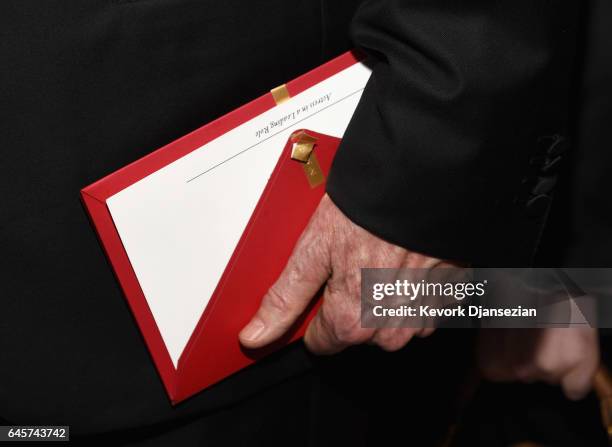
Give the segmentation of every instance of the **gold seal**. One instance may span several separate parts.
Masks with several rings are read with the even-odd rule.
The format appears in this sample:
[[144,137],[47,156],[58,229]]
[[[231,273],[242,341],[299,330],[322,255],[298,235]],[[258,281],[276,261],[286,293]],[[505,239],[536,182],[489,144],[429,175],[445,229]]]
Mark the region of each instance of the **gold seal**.
[[303,168],[310,186],[313,188],[320,185],[326,180],[317,158],[313,151],[318,139],[303,130],[299,130],[291,135],[290,140],[293,144],[291,155],[291,158],[303,164]]
[[303,163],[307,163],[313,151],[315,145],[318,139],[308,134],[304,130],[293,133],[291,137],[291,141],[293,142],[293,146],[291,156],[292,159]]

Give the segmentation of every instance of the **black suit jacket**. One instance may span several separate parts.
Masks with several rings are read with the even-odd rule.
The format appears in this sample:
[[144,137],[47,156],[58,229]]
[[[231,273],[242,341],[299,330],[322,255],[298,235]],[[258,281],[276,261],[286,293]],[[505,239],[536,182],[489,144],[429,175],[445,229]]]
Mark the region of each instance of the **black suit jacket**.
[[610,129],[612,125],[612,59],[609,55],[612,51],[612,3],[605,0],[592,0],[587,3],[583,29],[579,36],[579,58],[580,70],[577,76],[578,87],[573,98],[571,129],[573,137],[572,150],[564,167],[547,227],[543,239],[543,244],[539,260],[543,265],[559,265],[577,267],[612,267],[612,209],[610,205],[612,153],[610,149]]
[[0,163],[1,218],[0,227],[0,420],[21,424],[71,424],[72,434],[110,431],[180,419],[226,406],[308,367],[308,359],[299,345],[225,382],[173,409],[79,200],[79,189],[182,135],[349,49],[348,28],[355,1],[283,0],[238,1],[162,0],[8,0],[0,2],[0,135],[2,159]]
[[362,3],[353,25],[354,42],[371,56],[374,72],[338,152],[328,184],[330,197],[351,219],[372,232],[401,246],[437,257],[494,266],[526,265],[533,256],[549,207],[560,158],[567,147],[567,119],[580,10],[578,2],[539,0],[498,1],[479,0],[467,1],[373,0]]

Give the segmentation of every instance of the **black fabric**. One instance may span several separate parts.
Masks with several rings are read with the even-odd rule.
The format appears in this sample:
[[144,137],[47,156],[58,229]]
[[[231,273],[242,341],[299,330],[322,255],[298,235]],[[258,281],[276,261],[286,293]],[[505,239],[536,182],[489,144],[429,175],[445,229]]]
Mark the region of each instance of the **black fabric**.
[[610,134],[612,123],[612,60],[609,56],[612,50],[612,3],[604,0],[591,0],[588,4],[584,30],[581,34],[581,69],[577,76],[578,86],[573,98],[572,125],[573,147],[563,167],[563,171],[551,210],[550,219],[543,236],[543,243],[538,259],[541,265],[559,265],[577,267],[612,267],[612,208],[610,204],[612,189]]
[[461,419],[452,447],[486,446],[491,447],[506,447],[529,442],[548,447],[604,447],[609,446],[607,433],[602,424],[598,400],[593,393],[580,401],[573,402],[566,399],[559,387],[542,384],[527,385],[523,384],[501,384],[483,383]]
[[[612,267],[612,208],[609,201],[612,188],[610,138],[609,134],[612,123],[612,61],[609,56],[612,51],[612,3],[604,0],[590,0],[581,37],[580,71],[577,75],[577,88],[574,94],[572,114],[572,133],[573,147],[564,163],[562,172],[537,258],[538,265],[574,267]],[[612,328],[602,328],[604,353],[610,362],[612,353]],[[599,302],[600,315],[612,313],[612,303],[602,298]]]
[[234,446],[307,446],[318,447],[348,445],[359,447],[404,444],[408,441],[421,447],[438,447],[449,432],[449,428],[457,413],[457,395],[464,383],[473,355],[474,331],[439,331],[427,339],[417,339],[401,351],[389,354],[373,346],[356,346],[334,356],[313,358],[314,368],[232,405],[175,421],[121,431],[115,431],[96,436],[79,436],[72,439],[78,445],[121,445],[137,447],[151,447],[172,445],[217,447]]
[[357,12],[353,28],[354,42],[368,54],[375,69],[335,159],[327,188],[332,199],[352,220],[383,238],[407,248],[438,257],[501,266],[530,262],[550,204],[550,189],[541,184],[541,177],[551,176],[557,168],[550,150],[557,138],[563,139],[567,132],[567,116],[577,30],[581,13],[578,2],[546,1],[408,1],[365,1]]
[[[578,35],[577,70],[574,74],[574,88],[569,94],[571,100],[569,134],[572,142],[571,149],[564,158],[549,216],[537,251],[536,264],[543,267],[612,267],[612,210],[610,206],[612,153],[609,141],[609,130],[612,123],[612,60],[609,56],[612,50],[612,3],[606,0],[592,0],[585,3],[585,13],[578,19],[582,25]],[[484,383],[466,410],[456,438],[455,446],[485,445],[491,447],[503,447],[530,440],[546,446],[609,446],[608,435],[601,422],[598,399],[593,392],[583,400],[575,402],[567,401],[559,388],[540,384],[529,385]],[[612,367],[612,340],[610,328],[605,328],[600,339],[602,363]],[[600,311],[608,312],[612,311],[610,303],[600,302]]]
[[2,287],[0,318],[0,418],[16,424],[70,424],[74,435],[173,423],[232,404],[304,371],[311,364],[300,344],[218,385],[179,406],[172,408],[124,299],[79,200],[79,189],[182,135],[318,65],[350,47],[347,28],[356,2],[308,0],[293,1],[107,0],[8,0],[0,2],[0,136],[1,140],[0,187],[2,198],[0,229],[0,283]]

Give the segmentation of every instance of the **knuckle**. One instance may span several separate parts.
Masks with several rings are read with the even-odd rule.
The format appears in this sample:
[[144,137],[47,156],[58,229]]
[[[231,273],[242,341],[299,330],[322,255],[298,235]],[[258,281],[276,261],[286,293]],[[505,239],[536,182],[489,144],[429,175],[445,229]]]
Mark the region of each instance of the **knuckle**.
[[547,374],[552,374],[558,371],[560,368],[559,362],[556,359],[549,355],[540,355],[536,357],[535,364],[536,368],[542,373]]
[[362,340],[362,336],[358,331],[353,328],[336,328],[334,332],[337,340],[343,344],[352,345],[360,343]]
[[291,303],[286,294],[279,290],[277,286],[272,286],[268,292],[268,296],[266,302],[268,309],[276,314],[281,315],[286,314],[291,308]]
[[336,322],[338,327],[344,328],[348,330],[353,330],[360,327],[360,316],[359,309],[356,309],[351,306],[344,306],[340,310],[337,315]]
[[349,297],[349,301],[359,301],[361,297],[361,283],[359,274],[354,274],[347,278],[346,288],[347,294]]
[[340,343],[348,345],[355,345],[364,342],[368,337],[368,331],[361,328],[358,320],[356,321],[349,316],[346,315],[336,320],[333,326],[333,333],[335,337]]
[[376,333],[375,340],[377,345],[385,351],[396,351],[402,349],[411,339],[414,334],[414,330],[396,329],[384,329]]
[[306,264],[306,260],[302,258],[296,258],[294,257],[291,262],[287,265],[285,272],[286,281],[288,284],[295,285],[300,283],[305,280],[309,279],[309,276],[312,276],[311,272],[313,270],[310,266]]
[[400,337],[390,337],[382,340],[378,343],[379,347],[388,352],[392,352],[397,351],[403,348],[407,342]]
[[349,345],[360,343],[363,339],[364,335],[361,327],[360,326],[360,321],[359,317],[352,309],[346,308],[336,314],[333,327],[336,338],[341,342]]

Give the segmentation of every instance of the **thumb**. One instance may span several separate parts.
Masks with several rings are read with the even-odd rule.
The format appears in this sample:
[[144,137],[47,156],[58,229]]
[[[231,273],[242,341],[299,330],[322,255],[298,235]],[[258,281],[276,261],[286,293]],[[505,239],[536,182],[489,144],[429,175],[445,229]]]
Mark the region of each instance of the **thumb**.
[[563,375],[561,379],[561,386],[567,398],[571,400],[579,400],[585,397],[591,389],[593,384],[593,380],[599,364],[599,356],[594,355],[583,359],[577,364]]
[[595,375],[591,368],[578,365],[564,375],[561,379],[561,386],[567,398],[571,400],[579,400],[585,397],[592,387],[592,377]]
[[299,241],[283,272],[264,297],[257,313],[242,331],[239,336],[240,341],[246,348],[260,348],[278,339],[288,331],[293,324],[306,308],[316,293],[329,277],[330,272],[328,251],[324,244],[324,238],[319,238],[307,229]]

